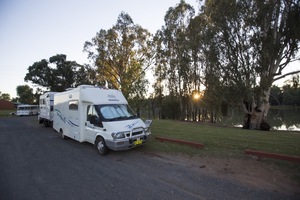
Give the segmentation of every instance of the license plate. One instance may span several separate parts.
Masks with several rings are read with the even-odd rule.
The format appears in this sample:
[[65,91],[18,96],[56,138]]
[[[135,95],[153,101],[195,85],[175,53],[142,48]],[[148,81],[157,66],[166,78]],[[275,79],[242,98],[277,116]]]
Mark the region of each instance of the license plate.
[[142,144],[142,140],[136,140],[135,142],[134,140],[134,145],[138,145]]

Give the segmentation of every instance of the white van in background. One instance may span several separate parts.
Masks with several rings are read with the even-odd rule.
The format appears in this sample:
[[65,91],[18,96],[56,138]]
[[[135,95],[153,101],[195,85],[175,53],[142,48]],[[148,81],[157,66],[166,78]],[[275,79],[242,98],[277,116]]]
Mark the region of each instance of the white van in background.
[[27,116],[36,115],[38,114],[39,106],[37,105],[32,105],[22,104],[24,105],[19,105],[17,106],[17,110],[16,115],[19,116]]
[[57,92],[47,92],[40,96],[39,101],[39,111],[38,120],[40,124],[44,124],[44,126],[52,126],[53,122],[53,114],[54,98],[54,94]]
[[127,101],[121,92],[117,90],[102,88],[96,86],[86,85],[81,85],[76,88],[70,89],[64,92],[56,93],[54,96],[54,104],[53,127],[55,130],[61,134],[62,138],[68,137],[81,142],[88,142],[94,144],[100,154],[105,155],[109,149],[117,151],[130,149],[141,145],[149,141],[151,120],[147,120],[146,124],[135,114],[128,105]]

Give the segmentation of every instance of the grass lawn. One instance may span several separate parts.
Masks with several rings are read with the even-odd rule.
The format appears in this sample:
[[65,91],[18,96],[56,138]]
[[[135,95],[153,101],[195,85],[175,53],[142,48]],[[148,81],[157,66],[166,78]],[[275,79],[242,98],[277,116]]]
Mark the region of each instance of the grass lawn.
[[300,156],[300,132],[274,131],[269,131],[247,130],[239,128],[235,128],[215,126],[211,124],[207,124],[190,122],[186,122],[167,120],[154,120],[151,127],[152,137],[159,136],[180,139],[182,140],[201,143],[206,146],[202,149],[198,150],[190,147],[185,147],[174,144],[159,144],[160,142],[152,139],[151,143],[147,144],[149,150],[169,152],[179,152],[193,155],[198,154],[213,156],[225,156],[237,157],[244,156],[244,150],[248,149],[264,151],[274,153],[285,154],[295,156]]
[[0,117],[5,117],[10,116],[10,113],[15,112],[17,111],[15,110],[0,110]]

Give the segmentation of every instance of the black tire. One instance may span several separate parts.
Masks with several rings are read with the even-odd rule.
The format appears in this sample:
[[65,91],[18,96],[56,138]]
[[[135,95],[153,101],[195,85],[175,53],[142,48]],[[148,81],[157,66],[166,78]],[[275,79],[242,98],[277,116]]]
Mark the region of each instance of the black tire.
[[96,139],[95,146],[97,149],[100,155],[105,155],[107,154],[109,150],[107,146],[106,145],[105,140],[101,137],[99,137]]
[[62,139],[65,140],[66,140],[66,137],[63,133],[62,129],[60,129],[60,134]]
[[44,120],[43,125],[44,123],[44,127],[48,127],[48,123],[47,120]]

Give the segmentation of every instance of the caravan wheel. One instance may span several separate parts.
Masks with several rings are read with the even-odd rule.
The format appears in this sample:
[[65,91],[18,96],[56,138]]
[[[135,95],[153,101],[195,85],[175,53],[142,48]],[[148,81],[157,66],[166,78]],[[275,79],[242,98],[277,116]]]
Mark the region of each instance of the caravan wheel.
[[61,138],[65,140],[66,138],[67,137],[63,134],[63,130],[61,129],[60,129]]
[[48,121],[46,120],[43,121],[44,127],[48,127],[49,125],[48,126]]
[[95,145],[98,151],[101,155],[106,155],[108,152],[108,147],[106,145],[105,141],[102,137],[98,137],[96,140]]

